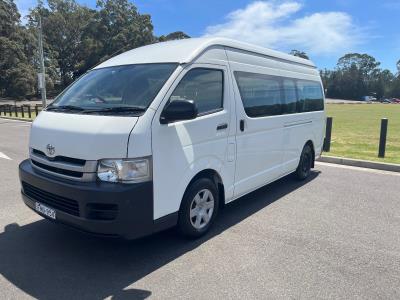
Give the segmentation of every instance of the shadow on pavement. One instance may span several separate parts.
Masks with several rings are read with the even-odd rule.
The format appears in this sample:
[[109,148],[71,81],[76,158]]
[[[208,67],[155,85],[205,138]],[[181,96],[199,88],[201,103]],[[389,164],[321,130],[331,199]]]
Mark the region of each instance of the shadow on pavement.
[[36,298],[43,299],[80,299],[84,298],[96,299],[110,296],[114,299],[144,299],[151,295],[151,291],[135,289],[123,290],[128,286],[199,246],[204,242],[210,239],[281,198],[313,180],[318,176],[319,172],[314,171],[308,180],[301,182],[296,181],[289,176],[247,195],[228,205],[223,209],[212,230],[203,238],[196,240],[186,240],[177,235],[173,229],[148,237],[133,241],[128,241],[95,237],[77,232],[61,226],[57,226],[45,220],[38,221],[24,226],[20,226],[14,223],[6,226],[4,233],[0,234],[0,273],[10,282],[26,293]]

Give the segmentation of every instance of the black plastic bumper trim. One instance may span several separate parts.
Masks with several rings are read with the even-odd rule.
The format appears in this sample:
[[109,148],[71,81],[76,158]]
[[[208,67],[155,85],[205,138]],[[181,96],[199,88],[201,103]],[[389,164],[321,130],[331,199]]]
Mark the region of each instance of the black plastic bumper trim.
[[[153,221],[153,182],[148,182],[129,184],[98,182],[79,182],[55,179],[33,169],[29,160],[24,160],[19,166],[19,172],[20,180],[30,185],[47,192],[62,197],[67,197],[72,200],[77,201],[79,205],[79,216],[75,216],[56,209],[56,222],[65,224],[89,233],[111,236],[118,236],[129,239],[138,238],[176,225],[177,221],[178,213],[171,214]],[[94,204],[92,203],[109,205],[116,204],[118,208],[118,213],[115,219],[111,220],[95,220],[87,218],[87,214],[88,204]],[[35,203],[40,201],[40,199],[34,199],[26,195],[22,186],[22,197],[26,205],[35,211]]]

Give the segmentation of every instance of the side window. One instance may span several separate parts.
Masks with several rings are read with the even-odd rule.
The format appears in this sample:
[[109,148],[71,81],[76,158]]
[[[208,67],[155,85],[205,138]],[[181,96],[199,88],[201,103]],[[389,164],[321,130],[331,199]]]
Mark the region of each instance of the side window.
[[296,85],[294,80],[290,79],[283,79],[283,90],[284,94],[283,97],[282,112],[284,114],[289,114],[296,113],[297,111],[297,100]]
[[278,115],[281,114],[281,96],[280,81],[279,77],[270,76],[261,74],[256,74],[244,72],[234,72],[237,83],[246,114],[251,117],[257,117]]
[[187,72],[179,83],[170,97],[170,101],[179,100],[193,100],[197,106],[199,114],[203,114],[215,111],[223,108],[223,70],[218,70],[202,68],[196,68]]
[[305,112],[320,111],[324,109],[323,95],[322,90],[321,83],[317,82],[302,80],[297,81],[297,86],[299,97],[298,108],[298,112]]

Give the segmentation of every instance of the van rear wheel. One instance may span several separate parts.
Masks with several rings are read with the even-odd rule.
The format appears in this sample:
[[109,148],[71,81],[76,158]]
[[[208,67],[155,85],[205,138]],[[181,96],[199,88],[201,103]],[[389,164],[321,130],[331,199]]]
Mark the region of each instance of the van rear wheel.
[[183,198],[179,214],[178,225],[182,234],[189,237],[199,237],[205,234],[209,229],[213,223],[218,211],[218,206],[219,202],[217,189],[213,181],[207,178],[200,178],[190,185]]
[[302,151],[298,167],[294,173],[297,179],[302,180],[306,179],[310,174],[311,168],[313,161],[313,153],[311,148],[309,145],[305,145]]

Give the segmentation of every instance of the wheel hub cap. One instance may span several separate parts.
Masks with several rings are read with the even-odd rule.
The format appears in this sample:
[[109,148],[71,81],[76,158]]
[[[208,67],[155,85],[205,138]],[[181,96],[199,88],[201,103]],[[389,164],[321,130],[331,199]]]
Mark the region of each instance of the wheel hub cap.
[[192,226],[196,228],[196,229],[200,229],[204,227],[209,223],[213,213],[214,207],[214,199],[213,195],[209,189],[203,189],[196,194],[192,201],[190,208],[190,219]]

